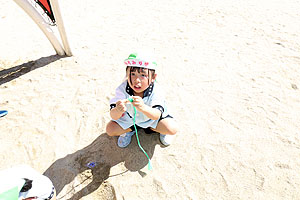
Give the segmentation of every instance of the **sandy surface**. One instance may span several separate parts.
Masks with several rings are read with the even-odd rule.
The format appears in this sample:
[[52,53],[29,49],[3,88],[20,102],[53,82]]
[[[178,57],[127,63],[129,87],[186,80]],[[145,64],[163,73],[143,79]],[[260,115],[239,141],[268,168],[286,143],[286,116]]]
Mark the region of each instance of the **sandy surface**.
[[[76,1],[68,0],[60,1],[60,5],[73,57],[58,57],[48,40],[28,16],[12,1],[0,0],[0,110],[8,110],[8,115],[0,119],[0,170],[19,164],[27,164],[50,178],[56,187],[59,199],[83,199],[87,200],[104,199],[252,199],[300,199],[300,29],[300,0],[279,1],[269,0],[238,1],[232,0],[218,1],[214,0],[158,1],[133,0],[125,1]],[[128,148],[122,150],[116,146],[116,138],[107,137],[104,127],[109,120],[109,100],[125,75],[123,61],[134,48],[149,48],[155,51],[159,67],[159,82],[165,87],[168,102],[173,108],[173,114],[180,124],[180,130],[172,146],[163,149],[159,142],[158,135],[147,135],[140,131],[140,142],[151,158],[153,170],[148,172],[146,158],[139,148],[135,138]],[[97,165],[91,170],[85,166],[91,161]]]

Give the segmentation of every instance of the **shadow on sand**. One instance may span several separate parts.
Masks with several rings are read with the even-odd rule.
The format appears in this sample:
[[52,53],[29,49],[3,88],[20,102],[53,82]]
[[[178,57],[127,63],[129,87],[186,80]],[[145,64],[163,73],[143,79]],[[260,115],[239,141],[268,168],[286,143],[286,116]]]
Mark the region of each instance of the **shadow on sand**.
[[[136,139],[133,135],[131,144],[127,148],[121,149],[116,145],[117,137],[109,137],[105,132],[98,137],[89,145],[84,148],[55,161],[43,174],[51,179],[57,191],[58,197],[57,199],[62,199],[77,200],[97,190],[97,194],[100,191],[102,197],[99,199],[116,199],[115,191],[112,185],[106,181],[109,177],[121,175],[129,171],[138,171],[141,176],[147,175],[139,170],[143,168],[148,164],[148,159],[138,146]],[[158,135],[155,133],[149,135],[144,133],[141,129],[139,132],[139,139],[142,146],[150,158],[151,159],[153,155],[155,147],[159,142]],[[117,174],[110,175],[110,169],[114,166],[123,162],[127,169]],[[96,166],[90,168],[86,165],[90,162],[95,162]],[[72,187],[66,191],[65,186],[71,183],[72,181]],[[82,184],[87,185],[83,188],[82,188]],[[102,186],[104,189],[97,189]],[[109,196],[102,196],[106,193]],[[83,183],[87,181],[90,183]]]
[[38,68],[43,67],[64,57],[65,56],[54,55],[50,55],[52,56],[43,57],[38,59],[34,61],[30,61],[14,67],[0,71],[0,85],[1,85],[17,78],[25,74]]

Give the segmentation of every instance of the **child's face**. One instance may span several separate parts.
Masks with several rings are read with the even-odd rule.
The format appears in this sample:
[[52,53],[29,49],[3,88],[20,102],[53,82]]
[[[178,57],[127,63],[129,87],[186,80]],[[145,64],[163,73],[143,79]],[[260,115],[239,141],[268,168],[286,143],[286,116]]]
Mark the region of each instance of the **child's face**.
[[129,81],[128,81],[130,86],[134,91],[136,96],[142,96],[144,91],[148,88],[151,83],[155,80],[155,76],[153,77],[152,78],[152,74],[148,69],[142,68],[134,68],[133,71],[130,67],[128,77]]

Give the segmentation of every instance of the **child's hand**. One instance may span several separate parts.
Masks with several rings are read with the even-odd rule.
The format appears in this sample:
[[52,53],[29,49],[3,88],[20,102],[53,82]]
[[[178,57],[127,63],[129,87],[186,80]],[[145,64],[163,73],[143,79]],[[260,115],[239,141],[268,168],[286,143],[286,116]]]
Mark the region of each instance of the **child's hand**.
[[128,102],[131,102],[134,107],[139,111],[141,112],[149,118],[153,120],[157,120],[159,119],[161,115],[161,111],[158,110],[158,109],[150,107],[145,104],[144,103],[142,98],[138,96],[131,96],[133,97],[129,98]]
[[130,103],[134,104],[132,105],[136,107],[136,109],[142,112],[144,107],[145,107],[145,105],[142,98],[138,96],[132,96],[133,101]]
[[120,100],[116,102],[116,108],[118,112],[123,113],[126,111],[126,103],[129,101],[126,99],[122,100]]

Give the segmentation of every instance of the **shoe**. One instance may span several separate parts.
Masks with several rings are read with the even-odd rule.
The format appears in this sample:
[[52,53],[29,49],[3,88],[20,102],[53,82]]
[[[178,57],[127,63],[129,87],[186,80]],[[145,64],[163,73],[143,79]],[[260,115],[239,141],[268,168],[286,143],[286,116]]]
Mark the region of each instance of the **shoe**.
[[160,134],[160,141],[163,145],[168,146],[171,144],[174,138],[174,135],[166,135]]
[[132,132],[128,132],[123,134],[119,136],[118,141],[118,146],[122,148],[123,148],[127,147],[130,143],[131,142],[131,138],[135,133],[135,131],[130,131]]

